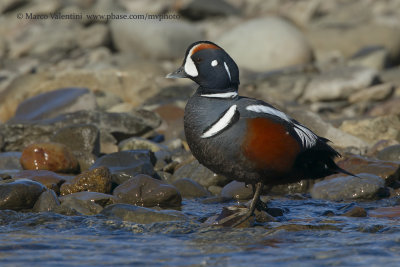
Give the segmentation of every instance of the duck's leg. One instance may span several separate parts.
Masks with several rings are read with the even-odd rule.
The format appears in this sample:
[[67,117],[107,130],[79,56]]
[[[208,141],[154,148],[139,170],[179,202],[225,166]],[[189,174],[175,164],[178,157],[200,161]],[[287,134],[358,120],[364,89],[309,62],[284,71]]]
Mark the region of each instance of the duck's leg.
[[259,205],[261,192],[263,187],[263,183],[261,182],[256,183],[255,188],[255,190],[253,186],[254,195],[250,205],[249,210],[241,219],[232,225],[232,227],[235,227],[239,225],[245,221],[252,216],[254,212],[258,205]]

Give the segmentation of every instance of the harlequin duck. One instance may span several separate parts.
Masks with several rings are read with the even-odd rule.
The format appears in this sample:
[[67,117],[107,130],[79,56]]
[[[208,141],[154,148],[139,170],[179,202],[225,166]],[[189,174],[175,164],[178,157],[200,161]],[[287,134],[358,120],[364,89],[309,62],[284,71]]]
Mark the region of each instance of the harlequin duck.
[[305,126],[290,117],[281,111],[260,100],[244,97],[238,95],[239,78],[239,69],[235,62],[220,46],[208,41],[199,41],[190,45],[186,52],[184,61],[181,67],[166,76],[168,78],[188,78],[200,85],[193,96],[189,99],[185,109],[184,120],[184,129],[188,145],[199,162],[214,172],[238,181],[253,185],[254,196],[247,214],[241,222],[251,216],[260,202],[260,194],[264,185],[279,185],[298,181],[307,178],[314,179],[340,172],[350,175],[352,174],[338,167],[333,159],[340,154],[327,144],[328,140],[318,136]]

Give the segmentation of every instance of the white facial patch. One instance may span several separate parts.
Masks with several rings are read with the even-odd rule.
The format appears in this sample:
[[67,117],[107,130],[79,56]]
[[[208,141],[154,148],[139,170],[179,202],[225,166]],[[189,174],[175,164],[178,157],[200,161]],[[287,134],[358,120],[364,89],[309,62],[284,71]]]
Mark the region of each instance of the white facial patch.
[[225,113],[220,119],[213,123],[211,127],[201,135],[201,138],[207,138],[213,136],[217,134],[223,130],[230,125],[230,123],[235,115],[237,109],[237,105],[232,105]]
[[211,66],[214,67],[218,65],[218,61],[217,60],[213,60],[211,63]]
[[226,63],[227,62],[224,62],[224,66],[226,70],[230,80],[231,80],[231,75],[228,67]]
[[250,105],[246,107],[246,110],[255,112],[268,114],[276,116],[292,124],[294,129],[296,133],[302,141],[303,147],[304,145],[307,149],[315,145],[318,138],[313,132],[304,126],[298,123],[296,123],[288,116],[284,113],[274,108],[262,105]]
[[203,97],[214,98],[233,98],[237,96],[238,95],[237,92],[226,92],[228,93],[222,93],[208,94],[204,94],[200,95]]
[[198,45],[192,47],[188,54],[186,59],[185,62],[184,69],[186,73],[187,74],[192,77],[196,77],[198,76],[198,72],[196,67],[192,59],[191,58],[192,54],[194,50]]

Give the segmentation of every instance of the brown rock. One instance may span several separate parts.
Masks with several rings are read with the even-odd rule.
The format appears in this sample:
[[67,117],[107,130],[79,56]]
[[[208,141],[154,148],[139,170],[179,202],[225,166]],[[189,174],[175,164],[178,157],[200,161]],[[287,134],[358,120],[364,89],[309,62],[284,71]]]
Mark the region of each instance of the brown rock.
[[367,215],[367,211],[363,208],[359,206],[354,206],[354,207],[342,214],[341,216],[352,217],[366,217]]
[[18,179],[29,179],[40,183],[47,187],[47,188],[52,190],[58,194],[60,194],[60,188],[62,184],[66,181],[65,177],[51,171],[43,170],[25,170],[17,173],[13,176],[13,178]]
[[33,144],[25,148],[20,159],[20,162],[23,168],[29,170],[47,170],[56,172],[69,173],[73,173],[79,171],[79,165],[77,159],[73,155],[69,148],[64,145],[56,143],[36,143],[38,144]]
[[[354,174],[365,173],[377,175],[385,180],[385,185],[387,186],[399,179],[400,175],[400,166],[394,162],[377,160],[354,155],[350,156],[346,156],[341,160],[337,162],[338,166]],[[341,176],[343,175],[335,175],[329,177]]]
[[87,191],[97,192],[102,193],[110,193],[112,184],[111,179],[111,175],[109,169],[106,167],[100,167],[84,172],[77,176],[69,182],[64,183],[61,187],[61,195],[66,195],[78,192]]
[[357,92],[351,95],[350,94],[349,101],[351,103],[363,102],[372,101],[379,101],[384,100],[391,96],[394,91],[394,87],[393,84],[389,83],[384,83],[386,84],[381,84],[373,86]]
[[135,205],[149,207],[158,206],[167,207],[180,206],[182,198],[178,190],[173,186],[162,181],[158,180],[146,175],[138,175],[123,183],[114,189],[113,195],[121,199],[121,202]]
[[369,212],[369,216],[374,217],[383,218],[381,217],[394,218],[399,218],[400,216],[400,205],[396,205],[398,206],[386,207],[381,207],[376,209]]
[[383,103],[376,106],[371,109],[368,113],[371,116],[376,116],[393,115],[400,114],[400,97],[394,97]]

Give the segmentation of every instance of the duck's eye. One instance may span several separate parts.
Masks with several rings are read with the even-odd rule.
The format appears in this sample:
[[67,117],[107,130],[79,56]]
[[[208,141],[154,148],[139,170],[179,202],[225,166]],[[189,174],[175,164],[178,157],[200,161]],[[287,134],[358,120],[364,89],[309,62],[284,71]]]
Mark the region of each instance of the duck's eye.
[[194,60],[197,64],[198,63],[202,62],[203,59],[199,57],[195,57]]

